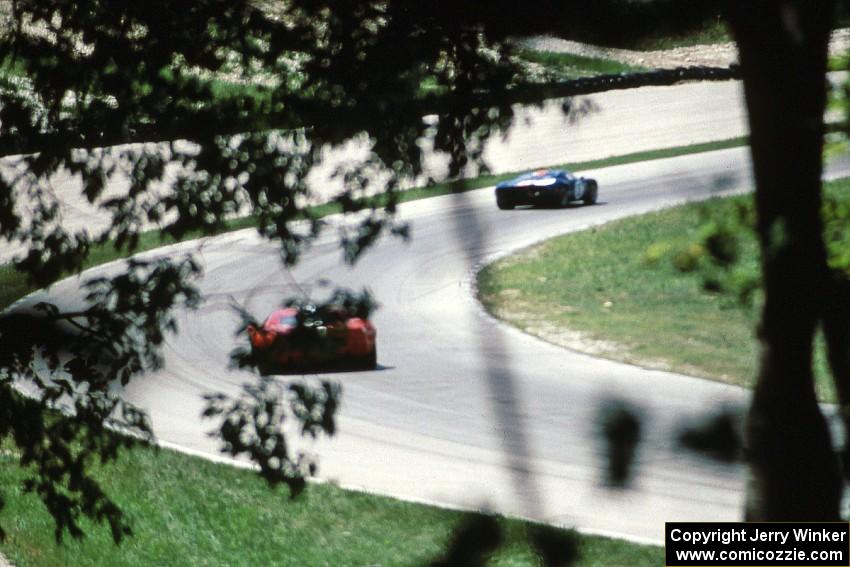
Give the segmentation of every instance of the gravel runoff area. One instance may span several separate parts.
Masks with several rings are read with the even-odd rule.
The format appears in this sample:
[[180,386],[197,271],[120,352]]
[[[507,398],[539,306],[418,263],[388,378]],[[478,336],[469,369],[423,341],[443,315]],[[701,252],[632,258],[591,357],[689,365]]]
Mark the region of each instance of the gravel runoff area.
[[[657,51],[637,51],[596,46],[549,36],[536,36],[518,40],[518,44],[524,47],[539,51],[571,54],[589,57],[611,59],[627,64],[653,68],[667,69],[685,66],[701,66],[726,67],[738,61],[737,48],[733,42],[725,43],[689,46]],[[829,51],[833,55],[845,53],[850,49],[850,29],[841,29],[833,32]]]

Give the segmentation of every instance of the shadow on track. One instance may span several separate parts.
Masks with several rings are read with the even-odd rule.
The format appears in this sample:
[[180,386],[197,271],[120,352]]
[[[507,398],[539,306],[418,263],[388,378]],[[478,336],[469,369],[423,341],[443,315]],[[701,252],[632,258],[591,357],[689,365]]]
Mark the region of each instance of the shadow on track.
[[[523,410],[503,335],[499,329],[487,324],[484,319],[478,318],[473,324],[478,343],[469,347],[477,349],[485,369],[489,399],[495,419],[494,435],[500,439],[504,458],[511,475],[511,482],[521,503],[523,516],[539,520],[543,518],[543,509],[538,487],[530,465],[533,456],[522,415]],[[468,266],[472,267],[479,262],[485,253],[488,237],[486,225],[479,220],[477,210],[469,201],[469,194],[465,192],[454,193],[454,204],[472,212],[462,217],[455,217],[454,234],[464,253]]]

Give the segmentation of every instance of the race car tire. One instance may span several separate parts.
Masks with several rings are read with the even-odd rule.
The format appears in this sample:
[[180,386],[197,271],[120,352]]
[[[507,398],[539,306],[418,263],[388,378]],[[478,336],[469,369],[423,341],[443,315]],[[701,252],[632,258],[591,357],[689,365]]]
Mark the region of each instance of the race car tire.
[[262,376],[268,376],[274,374],[274,367],[267,362],[261,362],[257,364],[257,369],[258,373]]
[[374,370],[377,366],[377,347],[375,346],[370,352],[365,355],[358,357],[357,361],[357,367],[361,369],[368,370]]
[[586,192],[583,198],[583,205],[593,205],[597,202],[598,190],[597,186],[594,183]]
[[497,195],[496,200],[498,208],[502,210],[512,210],[515,205],[506,198],[501,196]]

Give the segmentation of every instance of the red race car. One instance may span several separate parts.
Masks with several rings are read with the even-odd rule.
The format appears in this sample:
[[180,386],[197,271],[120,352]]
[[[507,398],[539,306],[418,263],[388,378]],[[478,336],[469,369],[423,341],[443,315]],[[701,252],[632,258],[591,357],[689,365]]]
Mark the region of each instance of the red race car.
[[284,307],[272,312],[261,326],[249,324],[246,329],[250,340],[252,355],[261,374],[286,373],[308,370],[324,370],[348,367],[359,369],[374,369],[377,364],[376,329],[367,318],[353,315],[343,306],[324,306],[320,309],[313,306],[296,307]]

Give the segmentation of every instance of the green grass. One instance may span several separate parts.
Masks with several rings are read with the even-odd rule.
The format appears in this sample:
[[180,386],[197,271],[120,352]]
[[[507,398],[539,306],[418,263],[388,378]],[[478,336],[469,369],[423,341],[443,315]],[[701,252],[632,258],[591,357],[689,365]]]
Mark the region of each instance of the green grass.
[[[736,138],[721,141],[648,151],[583,162],[569,163],[556,166],[578,171],[664,158],[741,146],[747,143],[746,138]],[[412,188],[400,194],[400,201],[404,202],[490,186],[515,176],[519,171],[497,175],[487,175],[472,179],[466,179],[451,183],[441,183],[425,187]],[[4,308],[37,288],[27,283],[25,276],[8,265],[0,265],[0,309]],[[116,250],[110,243],[93,248],[85,267],[88,268],[127,256],[126,250]],[[175,242],[170,238],[165,238],[157,231],[149,231],[141,234],[135,253],[152,249]],[[256,226],[256,220],[251,216],[228,221],[222,232],[242,229]],[[317,215],[326,215],[340,212],[339,208],[333,205],[322,205],[311,210]],[[201,237],[202,233],[190,233],[184,240]]]
[[560,53],[522,49],[517,53],[520,59],[535,66],[539,66],[548,78],[565,80],[597,75],[639,72],[648,70],[642,67],[629,65],[611,60]]
[[[734,215],[735,202],[748,197],[735,197],[682,206],[638,217],[621,220],[583,232],[552,239],[494,263],[480,272],[478,282],[481,301],[491,312],[522,329],[553,342],[597,353],[606,357],[652,367],[669,369],[749,387],[756,372],[757,348],[754,332],[758,308],[742,308],[732,296],[702,291],[702,276],[697,272],[682,273],[674,267],[669,254],[650,266],[646,250],[660,242],[673,252],[697,241],[704,220],[699,211],[708,206],[717,219]],[[816,358],[817,391],[822,401],[835,399],[821,351]],[[751,233],[741,248],[742,263],[757,263],[757,246]],[[850,179],[828,184],[826,188],[850,202]],[[580,332],[580,339],[566,331]]]
[[[141,447],[124,452],[117,463],[98,468],[95,473],[132,522],[134,534],[117,547],[105,527],[85,524],[86,538],[80,541],[68,538],[61,544],[55,543],[52,520],[34,495],[22,494],[20,482],[24,474],[7,452],[0,456],[0,476],[7,504],[0,517],[8,536],[0,549],[17,567],[86,566],[249,566],[262,565],[332,567],[349,565],[390,566],[422,565],[441,555],[464,513],[346,490],[330,485],[310,485],[302,496],[291,501],[285,491],[271,491],[255,473],[164,450]],[[663,549],[599,537],[579,536],[580,566],[655,566],[663,564]],[[503,567],[538,565],[536,557],[527,544],[525,521],[499,518],[506,542],[490,564]]]

